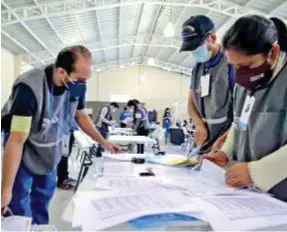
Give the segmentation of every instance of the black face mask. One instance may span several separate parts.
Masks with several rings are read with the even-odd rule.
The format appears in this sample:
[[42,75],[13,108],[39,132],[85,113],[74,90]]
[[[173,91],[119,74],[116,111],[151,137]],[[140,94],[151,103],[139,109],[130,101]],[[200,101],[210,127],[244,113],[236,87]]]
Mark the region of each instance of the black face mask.
[[271,65],[267,63],[267,61],[266,60],[263,64],[258,67],[254,68],[243,67],[241,68],[236,69],[235,81],[240,85],[245,88],[249,90],[253,91],[267,84],[271,78],[273,74],[273,72],[271,69]]

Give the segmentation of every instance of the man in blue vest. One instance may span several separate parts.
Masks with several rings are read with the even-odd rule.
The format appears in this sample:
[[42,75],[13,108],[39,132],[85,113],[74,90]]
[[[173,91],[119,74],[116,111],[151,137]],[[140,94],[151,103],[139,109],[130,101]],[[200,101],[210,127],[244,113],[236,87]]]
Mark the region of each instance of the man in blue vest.
[[[107,139],[109,135],[109,129],[107,129],[111,126],[113,126],[117,123],[116,122],[114,119],[113,115],[119,108],[119,107],[118,103],[114,102],[111,102],[109,105],[101,107],[100,111],[99,112],[97,120],[96,125],[103,138]],[[97,154],[100,155],[104,150],[104,148],[100,145],[99,145],[97,150]]]
[[191,83],[188,101],[188,109],[189,115],[196,127],[195,136],[195,141],[197,145],[202,145],[201,153],[209,152],[211,149],[216,150],[220,148],[224,141],[233,120],[232,98],[233,92],[234,75],[232,66],[228,64],[227,60],[222,51],[220,45],[217,41],[214,24],[208,17],[201,15],[190,17],[182,26],[182,35],[183,43],[180,51],[187,51],[191,52],[197,64],[193,69],[191,77]]
[[3,158],[2,183],[1,196],[1,210],[4,215],[9,207],[14,214],[23,216],[32,217],[32,223],[39,224],[49,224],[49,203],[53,196],[56,186],[57,166],[69,142],[71,126],[74,119],[84,132],[104,147],[112,152],[117,152],[120,148],[106,141],[94,126],[91,120],[85,111],[86,80],[90,78],[92,74],[92,59],[91,52],[85,47],[79,45],[65,48],[58,55],[54,64],[41,68],[29,70],[18,77],[14,82],[11,95],[2,110],[2,130],[9,135],[5,147]]

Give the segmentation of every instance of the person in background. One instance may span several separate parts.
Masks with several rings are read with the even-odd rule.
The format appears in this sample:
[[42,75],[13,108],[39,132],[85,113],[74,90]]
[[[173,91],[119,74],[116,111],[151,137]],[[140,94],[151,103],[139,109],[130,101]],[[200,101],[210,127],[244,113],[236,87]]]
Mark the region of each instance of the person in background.
[[73,146],[75,139],[73,133],[76,130],[78,130],[78,126],[75,120],[71,126],[71,128],[70,132],[71,132],[69,141],[68,148],[69,149],[67,154],[63,155],[62,156],[57,168],[57,187],[61,189],[66,190],[74,189],[76,182],[76,180],[69,177],[69,169],[68,160],[71,155]]
[[172,119],[171,115],[170,108],[166,108],[164,112],[162,121],[163,129],[165,129],[165,144],[167,144],[170,132],[170,128],[172,124]]
[[[116,123],[117,122],[113,119],[113,115],[119,108],[119,107],[118,103],[114,102],[111,102],[110,104],[101,108],[98,114],[98,118],[96,121],[96,125],[103,138],[107,139],[109,134],[109,128],[110,126],[114,126]],[[104,148],[103,147],[99,145],[97,150],[97,154],[101,154],[104,150]]]
[[49,205],[54,193],[56,186],[57,166],[65,150],[64,149],[69,141],[70,135],[71,123],[75,120],[81,129],[94,140],[112,152],[117,152],[120,148],[105,140],[93,125],[85,110],[86,80],[90,78],[92,74],[92,56],[90,51],[86,47],[79,45],[64,48],[58,55],[54,64],[39,68],[32,69],[20,75],[15,81],[13,85],[10,97],[2,109],[1,119],[2,129],[8,135],[3,156],[2,175],[1,204],[1,211],[4,215],[10,208],[14,215],[32,217],[32,224],[49,224]]
[[126,128],[128,124],[130,116],[130,114],[126,106],[125,106],[123,110],[120,114],[120,127],[122,128]]
[[271,194],[275,197],[286,202],[287,202],[287,94],[287,42],[287,29],[285,24],[280,20],[276,18],[267,19],[261,16],[253,15],[239,18],[223,37],[223,47],[225,50],[228,61],[234,65],[236,69],[236,79],[237,85],[234,94],[234,101],[235,119],[227,138],[221,150],[210,154],[207,158],[221,166],[225,166],[232,161],[238,162],[228,168],[226,174],[226,181],[229,186],[236,187],[253,186]]
[[196,127],[195,136],[195,141],[197,145],[203,145],[200,154],[209,152],[211,149],[216,150],[220,148],[226,137],[229,129],[233,120],[232,100],[234,80],[234,69],[228,62],[221,49],[220,45],[217,41],[214,24],[209,17],[198,15],[189,18],[182,26],[182,36],[183,42],[181,50],[191,52],[196,62],[196,66],[192,70],[190,90],[188,100],[188,111],[189,115]]
[[[150,131],[150,125],[148,117],[148,113],[146,109],[142,106],[138,100],[134,99],[128,101],[127,105],[132,115],[133,113],[133,129],[136,131],[137,135],[146,136],[148,136]],[[138,153],[143,153],[144,151],[144,145],[140,145],[142,146],[138,146]]]

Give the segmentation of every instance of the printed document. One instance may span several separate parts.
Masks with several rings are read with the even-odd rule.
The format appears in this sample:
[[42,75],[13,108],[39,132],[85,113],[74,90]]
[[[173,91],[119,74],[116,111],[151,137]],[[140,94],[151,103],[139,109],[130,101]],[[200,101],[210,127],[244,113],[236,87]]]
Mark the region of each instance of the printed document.
[[[78,194],[78,199],[82,199],[76,203],[78,204],[84,201],[89,202],[89,204],[84,204],[89,208],[86,208],[85,216],[80,219],[83,230],[100,230],[144,215],[156,213],[177,212],[198,212],[190,198],[178,192],[170,191],[167,195],[165,191],[151,191],[148,193],[142,193],[132,194],[112,192],[109,191],[98,194],[98,192],[94,192]],[[76,217],[75,219],[79,221]]]
[[122,178],[112,177],[102,177],[104,178],[99,178],[96,182],[96,189],[101,189],[120,192],[144,192],[154,190],[168,190],[164,186],[160,184],[160,179],[155,178],[153,177],[149,177],[148,179],[137,177],[139,178],[128,178],[120,177]]
[[253,193],[249,195],[212,196],[210,196],[194,199],[194,202],[197,207],[202,210],[207,219],[210,223],[214,230],[248,230],[264,228],[282,225],[286,225],[287,229],[287,204],[283,202],[262,194],[257,194]]
[[138,174],[135,169],[135,167],[132,163],[120,162],[106,162],[104,166],[104,176],[138,176]]
[[225,179],[225,175],[226,171],[222,168],[210,161],[206,159],[204,159],[201,166],[199,174],[199,177],[206,179],[217,184],[221,186],[226,186]]

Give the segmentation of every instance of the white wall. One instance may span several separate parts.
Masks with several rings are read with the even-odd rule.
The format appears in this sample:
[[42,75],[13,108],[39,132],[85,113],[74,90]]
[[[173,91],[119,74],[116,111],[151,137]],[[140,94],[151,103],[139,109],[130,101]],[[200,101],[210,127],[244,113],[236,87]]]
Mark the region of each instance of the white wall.
[[150,67],[135,67],[131,68],[126,68],[100,73],[94,73],[93,77],[88,82],[88,90],[87,101],[109,101],[111,94],[120,95],[128,95],[132,98],[138,99],[142,102],[145,102],[148,109],[155,109],[161,114],[165,107],[171,107],[176,102],[183,103],[187,103],[187,98],[189,81],[188,77],[178,74]]
[[19,75],[21,66],[20,59],[4,48],[1,47],[1,107],[5,103],[9,96],[11,91],[12,85],[16,77]]

